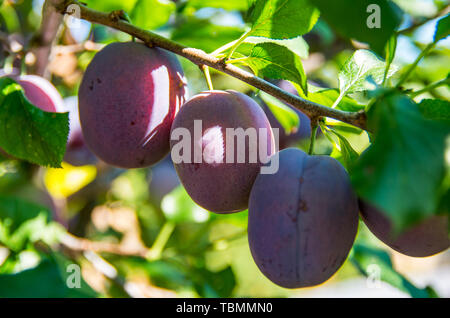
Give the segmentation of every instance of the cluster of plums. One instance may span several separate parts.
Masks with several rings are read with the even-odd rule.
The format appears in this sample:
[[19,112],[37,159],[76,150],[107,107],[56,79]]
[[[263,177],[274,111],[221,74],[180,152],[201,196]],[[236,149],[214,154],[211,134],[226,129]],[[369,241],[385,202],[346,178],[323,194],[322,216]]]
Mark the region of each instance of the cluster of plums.
[[[192,199],[203,208],[216,213],[232,213],[249,209],[248,236],[251,252],[258,267],[271,281],[288,289],[317,285],[329,279],[345,261],[352,246],[357,232],[360,210],[362,218],[373,233],[381,240],[394,249],[407,255],[419,257],[432,255],[448,248],[450,244],[447,228],[448,216],[435,216],[395,237],[391,234],[391,224],[377,208],[359,200],[352,188],[348,174],[339,162],[328,156],[311,156],[296,148],[287,148],[301,138],[310,137],[309,119],[299,111],[301,126],[295,134],[287,135],[266,105],[262,107],[246,95],[233,91],[206,91],[187,100],[187,84],[180,64],[174,54],[159,48],[149,48],[140,42],[110,44],[98,52],[87,68],[80,87],[78,99],[79,115],[84,141],[92,152],[103,161],[112,165],[125,168],[145,167],[159,163],[179,142],[171,138],[171,132],[183,127],[195,137],[195,120],[202,120],[202,130],[200,136],[191,140],[191,149],[199,146],[210,160],[174,163],[178,177]],[[225,128],[265,128],[267,133],[263,136],[258,135],[258,145],[266,144],[268,163],[259,158],[255,163],[228,162],[221,160],[229,146]],[[279,161],[279,170],[272,174],[260,174],[262,165],[269,165],[276,155]],[[37,101],[22,82],[28,97],[39,107],[47,111],[58,111]],[[280,128],[280,152],[275,146],[272,128]],[[165,159],[162,170],[172,169]],[[168,182],[168,190],[177,185]]]

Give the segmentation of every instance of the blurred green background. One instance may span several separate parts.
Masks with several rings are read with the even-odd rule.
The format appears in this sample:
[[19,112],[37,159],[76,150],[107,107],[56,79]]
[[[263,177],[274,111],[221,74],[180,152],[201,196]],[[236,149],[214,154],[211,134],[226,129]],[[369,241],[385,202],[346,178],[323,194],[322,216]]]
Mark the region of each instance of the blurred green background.
[[[274,285],[260,273],[251,256],[246,236],[247,212],[225,215],[209,213],[195,204],[181,187],[169,158],[148,169],[121,170],[99,162],[94,165],[75,167],[64,162],[63,169],[44,168],[0,155],[0,297],[347,297],[426,297],[433,296],[450,297],[450,255],[448,251],[430,258],[415,259],[401,255],[389,249],[374,237],[361,222],[354,248],[342,268],[325,284],[310,289],[288,290]],[[219,1],[211,0],[170,1],[166,0],[85,0],[89,7],[103,11],[122,9],[128,13],[133,23],[184,44],[210,52],[239,37],[245,30],[246,1],[238,0]],[[129,41],[132,37],[106,27],[83,22],[77,28],[61,27],[44,75],[53,83],[64,98],[76,96],[83,72],[96,52],[105,44],[116,41]],[[301,57],[309,81],[318,87],[338,87],[337,75],[345,61],[363,44],[341,38],[321,18],[312,31],[292,44]],[[0,6],[0,36],[15,44],[18,52],[24,51],[40,23],[43,0],[4,0]],[[440,51],[420,63],[407,87],[418,89],[447,76],[450,70],[450,52],[448,39],[439,43]],[[432,20],[409,33],[400,36],[394,63],[400,67],[412,63],[426,44],[432,40],[436,20]],[[421,0],[395,0],[404,12],[402,28],[434,16],[446,5],[445,1]],[[188,82],[191,96],[208,88],[199,67],[180,57]],[[255,93],[253,88],[238,80],[210,70],[215,89],[233,89],[250,94]],[[369,144],[367,133],[350,131],[345,136],[360,154]],[[68,264],[80,265],[81,288],[68,288],[67,280],[73,280],[73,271],[68,271]],[[0,49],[0,68],[9,71],[15,66],[15,55],[4,55]],[[334,148],[329,140],[320,136],[315,153],[330,154]],[[440,87],[417,98],[437,97],[449,100],[449,87]],[[38,62],[28,53],[21,68],[25,72],[32,72]],[[306,150],[307,140],[297,145]]]

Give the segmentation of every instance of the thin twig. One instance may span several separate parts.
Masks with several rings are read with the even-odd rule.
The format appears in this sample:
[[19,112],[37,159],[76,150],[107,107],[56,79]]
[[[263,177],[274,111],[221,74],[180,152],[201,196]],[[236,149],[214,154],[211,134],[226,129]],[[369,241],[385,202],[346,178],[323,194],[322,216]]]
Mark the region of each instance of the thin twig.
[[202,65],[201,68],[202,72],[203,71],[207,84],[209,90],[214,90],[213,84],[212,82],[210,73],[209,68],[208,66]]
[[55,9],[55,5],[59,4],[61,0],[48,0],[44,2],[42,13],[42,19],[40,29],[34,36],[31,43],[32,49],[37,61],[33,68],[33,73],[46,77],[47,65],[48,65],[52,47],[56,38],[62,22],[62,17]]
[[399,81],[397,82],[396,87],[398,88],[407,80],[409,76],[414,70],[421,60],[433,49],[436,44],[436,40],[426,46],[426,48],[422,50],[422,51],[413,63],[409,65],[407,69],[402,75]]
[[61,239],[61,244],[70,249],[76,251],[89,251],[97,253],[106,253],[119,255],[126,256],[136,256],[144,258],[150,253],[150,249],[144,248],[137,250],[130,250],[129,248],[116,243],[107,242],[93,241],[86,239],[77,237],[73,235],[66,233]]
[[450,77],[448,77],[444,79],[430,84],[419,90],[411,93],[411,98],[413,98],[422,94],[430,91],[433,90],[438,87],[446,85],[450,85]]
[[403,35],[408,34],[414,31],[428,22],[435,19],[445,15],[450,12],[450,5],[447,5],[446,7],[441,10],[431,17],[423,19],[422,21],[416,22],[414,23],[410,26],[404,29],[398,31],[397,34],[401,34]]

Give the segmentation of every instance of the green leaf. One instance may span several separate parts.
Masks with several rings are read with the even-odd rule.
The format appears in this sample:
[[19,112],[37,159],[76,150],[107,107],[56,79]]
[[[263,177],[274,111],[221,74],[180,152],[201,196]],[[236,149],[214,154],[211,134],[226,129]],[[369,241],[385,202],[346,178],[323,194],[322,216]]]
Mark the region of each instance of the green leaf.
[[[324,89],[307,95],[307,99],[316,103],[326,106],[331,107],[339,96],[339,91],[336,89]],[[344,97],[340,102],[336,108],[341,110],[355,112],[361,110],[365,108],[365,106],[359,104],[353,99],[349,97]]]
[[2,22],[2,26],[4,29],[5,27],[8,34],[12,34],[16,32],[20,32],[21,24],[18,14],[19,13],[17,9],[11,4],[5,4],[4,6],[0,5],[0,17]]
[[66,282],[66,277],[65,268],[60,268],[57,262],[53,259],[49,259],[42,262],[34,268],[30,269],[14,274],[0,275],[0,297],[7,298],[42,298],[89,297],[95,297],[95,292],[81,279],[81,288],[69,288]]
[[238,213],[220,214],[212,214],[211,216],[211,220],[214,221],[218,221],[233,225],[239,228],[247,230],[248,220],[248,210],[245,210]]
[[253,47],[251,54],[243,61],[259,76],[274,79],[282,79],[291,81],[298,84],[306,94],[307,90],[307,78],[303,68],[301,59],[286,47],[273,43],[268,42],[257,44]]
[[109,0],[105,1],[105,0],[101,1],[97,0],[85,0],[81,2],[86,3],[86,4],[89,8],[105,12],[109,12],[115,10],[123,10],[126,12],[131,12],[138,0]]
[[385,55],[386,63],[384,75],[383,82],[388,78],[389,71],[391,70],[391,66],[395,56],[397,45],[397,35],[395,34],[390,37],[390,38],[385,48]]
[[434,37],[434,42],[444,39],[450,35],[450,14],[447,14],[446,16],[442,18],[437,22],[436,29]]
[[[339,84],[341,95],[366,90],[367,88],[365,84],[367,77],[371,77],[377,84],[381,84],[384,78],[386,63],[378,58],[377,56],[370,51],[366,50],[357,50],[350,59],[347,60],[339,74]],[[397,67],[392,66],[387,75],[388,78],[394,74],[397,70]]]
[[[352,38],[364,43],[368,43],[373,50],[380,55],[383,55],[386,44],[399,26],[402,20],[402,15],[401,11],[392,1],[386,0],[360,0],[356,1],[352,0],[310,0],[312,4],[316,5],[320,10],[322,18],[331,25],[331,26],[337,33],[346,38]],[[380,25],[373,24],[378,21]]]
[[69,128],[69,124],[68,113],[51,113],[45,112],[34,106],[26,99],[23,92],[18,84],[11,79],[3,77],[0,81],[0,147],[9,154],[36,164],[58,168],[61,167],[61,163],[65,152]]
[[319,11],[306,0],[258,0],[250,10],[249,15],[249,19],[252,25],[249,35],[278,39],[287,39],[296,37],[304,34],[310,31],[317,21],[319,17]]
[[209,218],[209,212],[196,204],[189,196],[184,188],[180,185],[170,193],[164,197],[161,203],[161,207],[166,219],[176,223],[190,222],[201,223],[207,221]]
[[50,213],[47,209],[20,199],[4,197],[0,197],[0,242],[9,248],[14,251],[19,251],[23,249],[28,242],[42,241],[48,244],[52,244],[56,243],[58,239],[63,232],[63,227],[54,222],[50,222]]
[[359,244],[354,244],[351,254],[350,260],[362,274],[372,280],[373,284],[378,279],[385,282],[414,297],[420,298],[437,297],[436,293],[431,287],[422,288],[418,288],[402,275],[394,269],[389,254],[382,250]]
[[287,134],[289,134],[300,125],[300,120],[298,114],[290,107],[276,98],[266,93],[261,91],[260,94],[261,99],[266,103],[270,110],[283,127]]
[[361,198],[369,202],[381,210],[392,222],[397,231],[439,212],[437,208],[439,189],[443,180],[445,171],[444,159],[445,147],[445,140],[450,132],[449,125],[427,119],[422,116],[417,105],[406,96],[395,92],[391,92],[380,98],[368,111],[368,127],[373,132],[372,144],[362,155],[352,171],[352,180],[355,188]]
[[180,264],[172,261],[169,259],[150,261],[141,258],[133,257],[118,257],[113,264],[119,271],[125,277],[131,273],[138,272],[145,272],[151,281],[151,283],[157,286],[173,290],[182,290],[193,286],[184,264]]
[[419,109],[423,116],[429,119],[435,120],[450,121],[450,102],[445,100],[435,99],[423,99],[418,105]]
[[272,39],[263,37],[247,37],[241,45],[237,48],[235,52],[242,54],[244,56],[249,56],[255,44],[266,43],[274,43],[287,48],[301,58],[305,59],[308,58],[309,52],[309,47],[306,41],[300,36],[295,38],[283,40]]
[[[71,259],[66,258],[63,254],[56,252],[51,252],[48,256],[50,261],[55,263],[58,268],[64,283],[68,288],[67,284],[68,282],[73,283],[75,282],[74,277],[75,272],[74,269],[75,265],[80,266]],[[80,278],[79,285],[75,288],[69,288],[67,297],[94,297],[98,296],[96,292],[88,285],[80,274]]]
[[249,2],[245,0],[229,0],[225,1],[221,0],[189,0],[188,2],[188,6],[197,9],[203,8],[205,7],[220,8],[231,11],[235,10],[240,11],[244,11],[248,10],[249,6]]
[[232,268],[229,266],[224,269],[220,271],[216,272],[212,272],[206,269],[199,269],[193,272],[194,278],[194,282],[197,293],[202,297],[206,297],[223,298],[230,297],[234,288],[236,284],[236,280]]
[[330,129],[338,138],[339,144],[339,148],[335,147],[334,150],[335,151],[339,152],[339,155],[334,154],[334,156],[332,153],[332,157],[333,157],[340,161],[349,172],[359,157],[359,155],[352,147],[348,140],[334,129]]
[[131,13],[131,18],[133,23],[138,26],[144,29],[151,30],[159,28],[167,23],[172,13],[175,12],[176,6],[174,2],[166,0],[138,0]]
[[397,46],[397,37],[398,36],[395,35],[391,36],[385,48],[385,57],[387,65],[387,67],[390,66],[395,56],[395,54]]
[[189,18],[186,22],[177,27],[172,34],[172,40],[173,40],[187,46],[201,49],[207,52],[211,52],[225,44],[231,42],[240,36],[243,30],[241,28],[228,26],[221,26],[212,24],[209,20],[203,19]]
[[11,233],[15,231],[24,223],[43,214],[46,218],[47,221],[50,221],[50,213],[47,209],[43,207],[26,201],[21,199],[8,197],[0,196],[0,220],[4,222],[5,220],[9,220],[8,222]]
[[[0,193],[5,194],[9,193],[13,193],[18,190],[22,187],[28,184],[30,176],[30,168],[29,164],[23,161],[13,160],[15,159],[2,158],[4,159],[0,159]],[[2,152],[0,148],[0,153]]]
[[[443,212],[441,213],[450,215],[450,187],[448,187],[446,191],[443,194],[440,201],[438,210]],[[448,225],[448,228],[450,234],[450,225]]]

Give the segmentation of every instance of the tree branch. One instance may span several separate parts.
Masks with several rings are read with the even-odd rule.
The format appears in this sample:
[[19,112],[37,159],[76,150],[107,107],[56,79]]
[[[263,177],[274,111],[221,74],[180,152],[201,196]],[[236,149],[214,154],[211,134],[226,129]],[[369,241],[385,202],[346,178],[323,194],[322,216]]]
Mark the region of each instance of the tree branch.
[[310,117],[330,117],[366,130],[366,115],[364,111],[354,112],[343,111],[327,107],[304,99],[289,93],[266,81],[248,72],[230,64],[226,64],[223,59],[219,59],[198,49],[186,47],[152,32],[141,29],[121,19],[117,19],[117,14],[113,15],[93,10],[74,0],[50,0],[53,6],[62,14],[67,14],[66,8],[72,4],[80,6],[80,18],[91,22],[108,26],[126,33],[141,40],[149,46],[156,46],[165,49],[185,58],[200,66],[205,65],[227,74],[243,81],[297,108]]
[[124,256],[136,256],[144,258],[148,256],[151,251],[150,249],[144,248],[137,250],[131,250],[127,247],[116,243],[97,241],[92,241],[84,238],[80,238],[70,234],[66,233],[61,239],[61,244],[67,248],[76,251],[88,251],[98,253],[106,253],[119,255]]
[[436,19],[445,15],[450,12],[450,5],[448,5],[434,15],[431,17],[426,18],[421,21],[413,23],[412,25],[404,29],[398,31],[397,34],[402,35],[409,34],[430,21]]
[[46,77],[46,72],[53,43],[57,34],[62,21],[62,17],[55,8],[55,6],[60,4],[62,0],[48,0],[44,2],[42,13],[42,19],[40,29],[34,36],[31,44],[32,50],[36,57],[36,63],[33,67],[33,73]]

